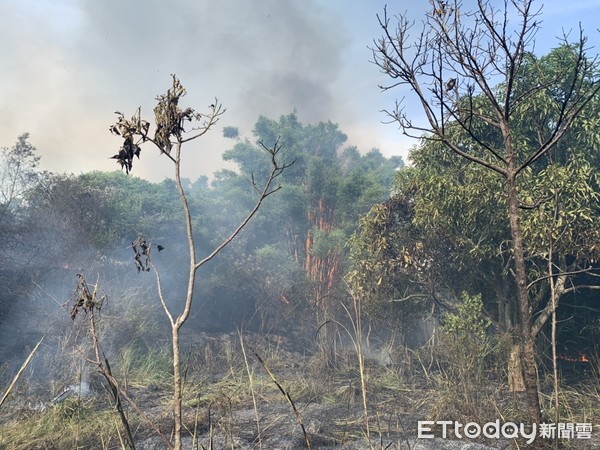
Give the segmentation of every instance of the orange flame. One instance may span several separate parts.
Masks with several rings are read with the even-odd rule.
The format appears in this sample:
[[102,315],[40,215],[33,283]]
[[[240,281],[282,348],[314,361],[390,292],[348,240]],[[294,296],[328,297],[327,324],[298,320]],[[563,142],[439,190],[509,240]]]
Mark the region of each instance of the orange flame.
[[565,361],[572,362],[582,362],[589,363],[590,361],[587,355],[581,352],[579,352],[578,356],[570,356],[562,354],[557,355],[557,358]]

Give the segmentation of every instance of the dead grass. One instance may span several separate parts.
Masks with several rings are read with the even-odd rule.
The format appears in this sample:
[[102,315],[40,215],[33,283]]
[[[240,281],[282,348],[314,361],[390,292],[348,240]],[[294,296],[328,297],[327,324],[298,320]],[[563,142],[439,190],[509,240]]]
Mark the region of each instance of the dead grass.
[[[562,422],[579,423],[584,423],[597,422],[600,415],[600,385],[592,380],[575,386],[561,385],[559,390],[560,402],[560,406],[559,417]],[[543,394],[541,399],[544,406],[543,408],[548,417],[555,417],[555,410],[554,406],[553,395]]]
[[[186,372],[183,401],[184,427],[188,436],[194,436],[194,443],[206,445],[214,439],[214,448],[239,448],[241,442],[253,441],[256,448],[269,448],[268,439],[278,434],[293,435],[298,448],[305,446],[292,409],[280,390],[249,349],[254,347],[282,388],[293,400],[312,443],[340,447],[357,441],[370,442],[371,448],[408,448],[405,440],[414,435],[417,420],[496,420],[521,422],[524,418],[524,398],[509,393],[488,367],[473,379],[463,378],[459,384],[454,372],[437,363],[436,349],[425,348],[420,352],[401,352],[391,365],[382,365],[373,360],[365,360],[362,376],[356,365],[356,355],[338,353],[335,368],[326,368],[320,355],[308,355],[293,351],[278,338],[234,334],[197,337],[189,343],[185,366]],[[13,396],[5,405],[0,416],[0,448],[18,449],[120,448],[118,418],[103,395],[93,400],[74,398],[40,412],[28,410]],[[170,417],[170,350],[164,346],[147,347],[138,340],[125,347],[113,363],[115,371],[139,406],[168,435],[172,425]],[[563,386],[561,390],[561,419],[572,422],[591,422],[600,416],[600,391],[596,382],[574,386]],[[128,408],[135,437],[140,439],[154,434],[140,416]],[[370,427],[369,436],[366,435],[362,389],[365,385]],[[552,416],[552,398],[543,395],[546,412]],[[240,339],[246,344],[246,360],[243,355]],[[27,390],[14,392],[15,396],[26,395]]]
[[[99,448],[104,449],[120,447],[118,415],[105,404],[96,400],[74,398],[70,398],[59,404],[53,405],[44,411],[19,415],[3,424],[0,439],[0,448],[9,448],[13,450],[40,450],[76,448],[81,449]],[[135,418],[132,423],[136,423]]]

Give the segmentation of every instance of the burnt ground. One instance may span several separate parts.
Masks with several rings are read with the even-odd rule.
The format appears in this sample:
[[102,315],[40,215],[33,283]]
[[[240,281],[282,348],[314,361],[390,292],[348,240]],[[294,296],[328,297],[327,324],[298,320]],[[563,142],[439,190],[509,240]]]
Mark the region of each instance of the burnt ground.
[[[247,335],[242,341],[237,334],[200,334],[188,337],[184,346],[186,380],[183,406],[186,426],[184,449],[307,449],[303,427],[312,449],[461,449],[480,450],[528,448],[523,439],[459,439],[451,435],[443,440],[438,429],[435,439],[417,439],[418,420],[452,420],[485,422],[497,419],[516,421],[523,416],[523,399],[506,392],[501,384],[485,386],[472,405],[456,394],[460,386],[441,387],[433,373],[420,376],[381,356],[379,349],[365,348],[368,433],[356,353],[340,347],[333,359],[302,348],[280,336]],[[118,419],[97,376],[91,371],[89,377],[90,395],[83,398],[75,396],[51,403],[56,394],[40,381],[16,393],[11,401],[0,410],[0,449],[121,448],[116,425]],[[137,450],[153,450],[168,448],[155,429],[169,437],[171,426],[169,373],[161,371],[160,361],[155,361],[148,374],[132,371],[120,374],[123,389],[144,414],[145,419],[126,403]],[[592,440],[561,440],[561,448],[587,449],[600,448],[598,422],[596,418]],[[297,410],[296,414],[277,384],[288,394]],[[58,414],[58,424],[51,423]],[[47,423],[47,428],[35,428]]]

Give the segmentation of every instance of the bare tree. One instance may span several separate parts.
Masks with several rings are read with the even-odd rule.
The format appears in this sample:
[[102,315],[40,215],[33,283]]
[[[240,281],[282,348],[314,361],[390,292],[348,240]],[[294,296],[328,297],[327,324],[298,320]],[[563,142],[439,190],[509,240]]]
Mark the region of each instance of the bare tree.
[[96,324],[96,312],[100,312],[101,309],[106,300],[106,296],[99,294],[99,286],[97,282],[94,286],[92,291],[82,274],[77,274],[77,284],[70,298],[64,306],[71,306],[70,315],[73,321],[81,311],[83,312],[89,320],[89,330],[95,355],[95,359],[87,359],[90,363],[97,367],[107,383],[106,385],[115,404],[115,408],[119,415],[125,434],[125,445],[127,449],[135,450],[135,445],[130,425],[121,401],[121,393],[117,382],[112,373],[109,362],[100,345]]
[[[194,290],[197,270],[213,258],[235,238],[254,216],[266,198],[281,188],[273,183],[291,163],[279,163],[278,158],[282,146],[277,142],[270,148],[263,146],[270,158],[271,169],[263,186],[259,187],[255,180],[251,180],[252,187],[257,193],[257,199],[254,207],[233,231],[210,253],[200,260],[197,255],[191,213],[181,178],[182,146],[204,135],[214,126],[225,111],[216,98],[210,106],[207,114],[198,113],[192,108],[181,109],[179,102],[186,92],[178,79],[173,75],[173,84],[166,94],[157,97],[158,103],[154,109],[156,130],[153,137],[149,136],[150,124],[141,118],[141,112],[139,108],[131,119],[126,119],[122,113],[118,112],[119,118],[117,123],[110,128],[112,133],[123,138],[124,142],[118,154],[113,156],[128,173],[132,169],[134,157],[139,157],[141,153],[140,143],[151,142],[174,164],[176,183],[184,212],[185,222],[189,253],[188,283],[182,312],[174,313],[168,306],[166,297],[162,288],[160,274],[150,259],[151,242],[141,241],[133,244],[138,265],[142,255],[146,257],[145,265],[152,268],[155,274],[160,301],[171,326],[171,332],[173,359],[173,381],[174,449],[181,450],[182,418],[182,380],[180,354],[180,331],[189,317],[194,296]],[[187,132],[184,128],[187,121],[192,128]]]
[[[478,0],[473,10],[466,10],[460,1],[431,0],[431,7],[420,29],[404,15],[395,16],[393,25],[386,11],[378,19],[384,35],[374,42],[373,52],[374,62],[393,80],[391,84],[381,87],[384,91],[406,85],[424,113],[424,120],[412,120],[401,101],[397,102],[394,110],[386,111],[408,136],[441,142],[448,150],[473,163],[482,166],[503,178],[511,237],[512,271],[515,279],[519,313],[520,358],[531,423],[539,423],[541,419],[535,356],[535,337],[532,331],[532,301],[529,293],[519,194],[519,176],[558,144],[580,113],[600,89],[594,71],[595,61],[586,58],[586,40],[581,32],[576,42],[569,45],[572,57],[565,64],[563,76],[550,79],[540,79],[539,83],[523,88],[519,83],[519,74],[533,47],[541,9],[535,9],[532,0],[505,0],[498,10],[491,0]],[[517,139],[515,113],[526,111],[530,103],[540,94],[550,94],[557,89],[561,91],[561,96],[548,95],[552,103],[536,125],[536,139],[527,140]]]

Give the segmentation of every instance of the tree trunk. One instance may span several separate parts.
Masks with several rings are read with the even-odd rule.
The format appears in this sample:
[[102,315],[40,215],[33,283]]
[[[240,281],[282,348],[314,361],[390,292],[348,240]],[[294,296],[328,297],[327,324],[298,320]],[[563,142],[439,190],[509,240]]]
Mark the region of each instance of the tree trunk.
[[523,366],[521,363],[521,347],[519,343],[514,341],[514,324],[516,320],[515,302],[511,297],[508,280],[502,276],[496,285],[495,294],[496,292],[500,332],[511,336],[511,344],[509,352],[507,371],[508,384],[510,392],[525,392],[525,387],[523,377]]
[[516,178],[514,171],[509,168],[507,179],[507,195],[509,220],[511,232],[514,267],[516,281],[518,305],[520,316],[520,336],[521,344],[520,349],[521,361],[523,368],[523,381],[527,399],[529,419],[532,425],[541,423],[541,411],[539,401],[537,371],[535,356],[535,342],[532,333],[532,324],[526,277],[525,256],[523,244],[522,231],[520,225]]
[[181,450],[182,446],[181,441],[182,417],[182,386],[180,368],[179,336],[179,328],[175,324],[172,328],[173,369],[173,384],[174,390],[173,394],[174,434],[174,450]]
[[508,365],[508,383],[510,392],[525,392],[525,386],[523,376],[523,367],[521,363],[521,346],[518,344],[513,344],[510,349]]
[[512,333],[514,328],[514,323],[516,322],[517,316],[515,309],[515,302],[513,296],[513,292],[511,288],[511,282],[505,275],[497,275],[497,283],[495,283],[495,295],[497,300],[498,318],[498,322],[501,333]]

